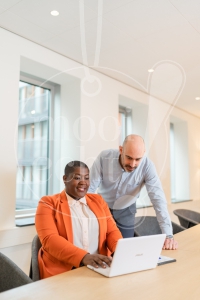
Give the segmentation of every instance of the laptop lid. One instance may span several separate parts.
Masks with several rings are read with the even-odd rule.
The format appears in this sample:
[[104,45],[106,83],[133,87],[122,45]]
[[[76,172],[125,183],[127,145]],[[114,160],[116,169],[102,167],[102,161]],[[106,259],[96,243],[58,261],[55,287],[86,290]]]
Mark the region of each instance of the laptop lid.
[[131,273],[154,268],[157,266],[158,261],[166,236],[165,234],[160,234],[158,235],[145,236],[122,239],[118,240],[118,241],[112,263],[110,268],[103,269],[103,268],[96,268],[89,266],[88,267],[101,274],[105,276],[110,277]]

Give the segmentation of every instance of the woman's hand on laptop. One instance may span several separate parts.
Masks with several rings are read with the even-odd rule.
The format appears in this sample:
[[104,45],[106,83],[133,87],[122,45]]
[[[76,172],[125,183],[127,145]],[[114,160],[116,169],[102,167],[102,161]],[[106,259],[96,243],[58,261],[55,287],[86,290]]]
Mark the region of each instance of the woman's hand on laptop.
[[162,249],[165,250],[174,250],[178,249],[178,242],[175,240],[174,240],[173,236],[172,238],[168,238],[168,236],[165,240],[164,244]]
[[106,265],[110,267],[112,261],[112,257],[105,256],[100,254],[86,254],[82,260],[82,262],[81,263],[86,266],[89,265],[94,266],[92,267],[98,268],[99,266],[103,268],[106,268]]

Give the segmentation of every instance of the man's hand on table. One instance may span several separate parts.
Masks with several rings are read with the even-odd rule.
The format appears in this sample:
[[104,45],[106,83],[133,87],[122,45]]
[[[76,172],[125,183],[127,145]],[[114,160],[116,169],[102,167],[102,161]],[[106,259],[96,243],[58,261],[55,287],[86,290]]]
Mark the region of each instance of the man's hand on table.
[[168,238],[170,237],[166,237],[164,244],[162,249],[165,250],[174,250],[178,249],[178,242],[172,237]]

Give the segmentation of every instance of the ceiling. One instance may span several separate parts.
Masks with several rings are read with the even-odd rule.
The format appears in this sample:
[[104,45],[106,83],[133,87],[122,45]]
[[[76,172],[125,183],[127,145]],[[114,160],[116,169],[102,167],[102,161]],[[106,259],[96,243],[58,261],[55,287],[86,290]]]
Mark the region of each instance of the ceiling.
[[[0,27],[4,28],[23,37],[74,60],[97,70],[109,76],[145,92],[150,93],[162,100],[172,103],[182,109],[200,117],[200,101],[195,100],[195,97],[200,97],[200,0],[194,0],[84,0],[0,0]],[[55,17],[49,13],[53,10],[59,11],[59,16]],[[152,67],[156,71],[152,73],[147,72]]]

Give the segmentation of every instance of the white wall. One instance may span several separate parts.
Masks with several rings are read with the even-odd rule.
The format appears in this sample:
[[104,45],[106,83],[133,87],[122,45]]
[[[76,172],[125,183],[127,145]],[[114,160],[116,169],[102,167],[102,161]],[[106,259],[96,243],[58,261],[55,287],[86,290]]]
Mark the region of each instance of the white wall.
[[[169,134],[169,121],[166,112],[170,105],[151,97],[151,102],[148,95],[131,87],[103,75],[91,69],[89,74],[94,77],[87,79],[84,66],[73,61],[0,28],[1,47],[0,52],[1,61],[0,76],[1,81],[0,96],[1,147],[0,166],[0,202],[1,206],[0,217],[0,250],[11,257],[26,273],[29,267],[30,249],[30,244],[35,234],[34,227],[14,228],[15,202],[16,170],[16,142],[15,135],[17,127],[18,105],[18,84],[20,71],[45,79],[60,85],[60,109],[57,109],[57,115],[62,116],[62,122],[57,122],[56,132],[59,133],[54,140],[54,145],[57,149],[55,156],[54,171],[60,184],[60,189],[64,188],[61,178],[63,169],[69,157],[83,160],[90,166],[100,151],[107,148],[118,148],[117,122],[118,116],[119,95],[142,104],[148,106],[148,120],[145,120],[145,113],[142,117],[149,125],[146,129],[148,138],[149,154],[155,163],[163,185],[168,201],[170,201],[170,176],[168,138]],[[172,114],[188,122],[190,179],[190,198],[195,200],[200,198],[199,177],[200,161],[199,163],[200,144],[199,133],[200,119],[190,115],[176,108]],[[20,250],[23,256],[27,252],[26,259],[20,262],[18,259]],[[141,128],[135,128],[137,134]],[[150,107],[153,100],[155,105]],[[100,92],[96,93],[100,85]],[[142,130],[144,133],[145,125]]]

